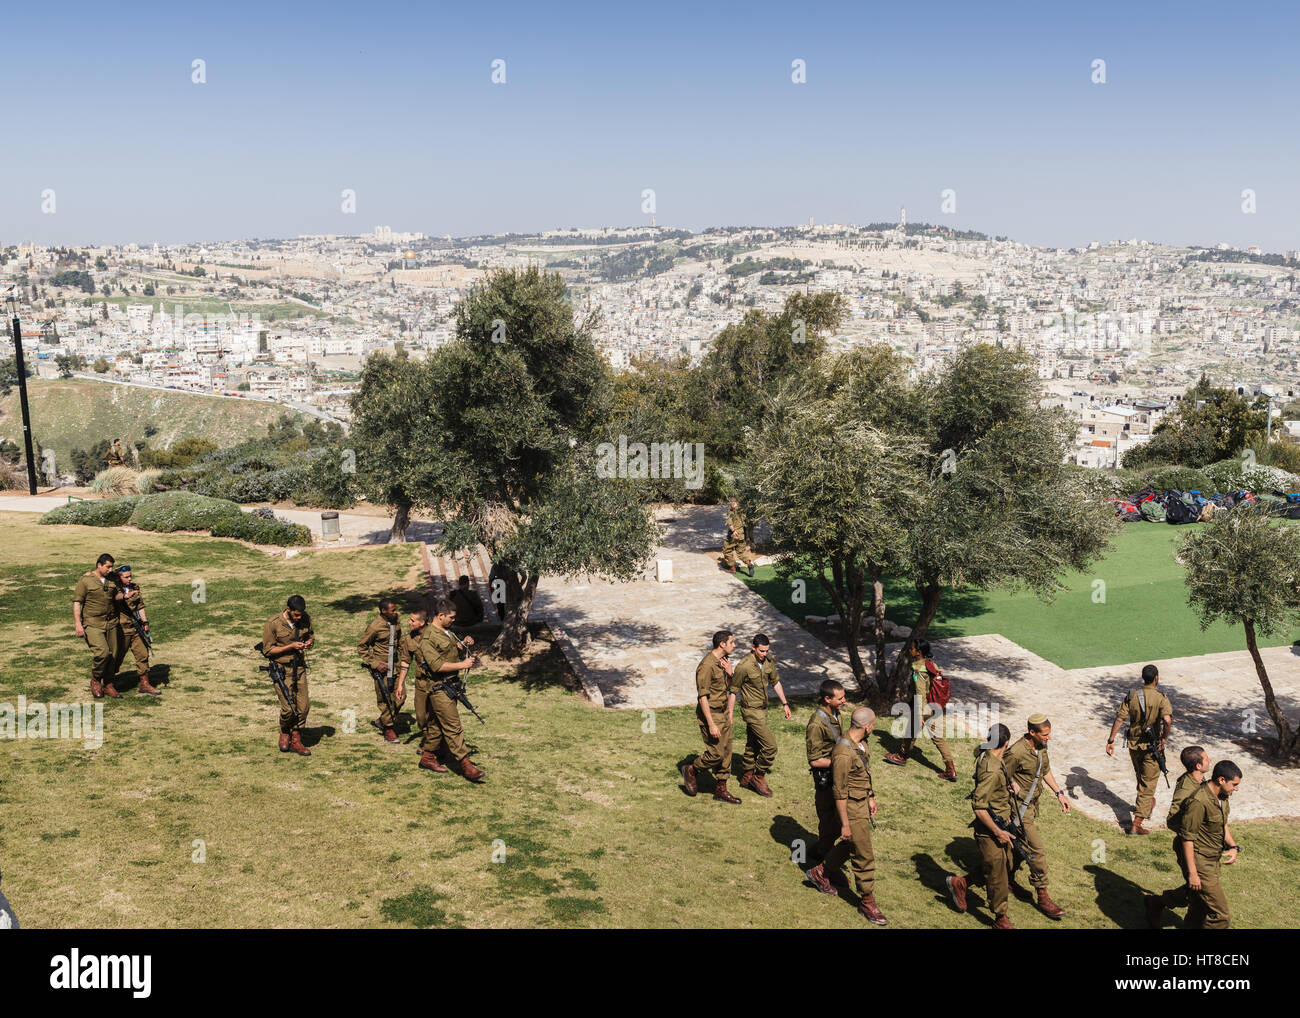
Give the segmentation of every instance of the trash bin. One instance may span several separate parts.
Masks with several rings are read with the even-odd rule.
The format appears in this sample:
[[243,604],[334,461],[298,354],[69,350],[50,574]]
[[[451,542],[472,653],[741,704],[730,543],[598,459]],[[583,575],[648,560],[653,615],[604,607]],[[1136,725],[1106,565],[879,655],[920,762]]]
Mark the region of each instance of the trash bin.
[[341,540],[341,534],[338,512],[325,512],[321,514],[321,531],[323,539],[330,541]]

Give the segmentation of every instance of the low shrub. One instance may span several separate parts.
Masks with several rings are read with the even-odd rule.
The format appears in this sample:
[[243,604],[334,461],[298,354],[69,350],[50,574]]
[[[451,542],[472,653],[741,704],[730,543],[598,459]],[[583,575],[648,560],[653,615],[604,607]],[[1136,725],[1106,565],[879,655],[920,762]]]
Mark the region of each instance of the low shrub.
[[142,497],[137,495],[120,498],[76,501],[49,511],[40,518],[39,524],[62,524],[107,527],[124,526],[130,519]]
[[155,492],[155,482],[162,472],[161,470],[153,469],[141,471],[137,476],[136,481],[136,491],[142,494],[150,494]]
[[184,530],[195,531],[206,531],[222,520],[242,516],[242,512],[234,502],[218,499],[214,499],[188,492],[167,492],[143,497],[128,522],[142,530],[167,533]]
[[293,546],[310,546],[313,542],[312,534],[307,526],[280,520],[269,520],[241,512],[238,518],[232,517],[218,521],[212,528],[211,532],[214,537],[229,537],[264,545]]
[[1183,491],[1198,490],[1207,495],[1220,491],[1204,471],[1191,468],[1174,466],[1147,475],[1145,486],[1149,486],[1160,492],[1172,489]]
[[1300,480],[1293,474],[1279,468],[1253,464],[1244,459],[1234,458],[1210,464],[1201,471],[1209,480],[1216,491],[1224,491],[1242,489],[1258,494],[1281,490],[1288,493],[1300,490]]
[[91,484],[92,493],[111,496],[120,496],[141,493],[137,486],[138,474],[134,469],[123,466],[114,466],[101,471],[95,476]]

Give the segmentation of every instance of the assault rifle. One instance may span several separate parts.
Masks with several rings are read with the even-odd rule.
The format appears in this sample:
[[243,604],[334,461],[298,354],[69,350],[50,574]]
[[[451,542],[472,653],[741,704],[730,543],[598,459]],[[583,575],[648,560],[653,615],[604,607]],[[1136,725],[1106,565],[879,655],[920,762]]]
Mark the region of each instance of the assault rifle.
[[1160,746],[1159,742],[1153,742],[1147,751],[1156,762],[1166,782],[1167,788],[1170,787],[1167,767],[1166,762],[1166,753]]
[[1023,857],[1026,862],[1030,862],[1030,855],[1024,842],[1025,832],[1021,818],[1023,805],[1019,798],[1011,789],[1008,782],[1008,792],[1012,805],[1011,816],[1009,820],[1004,822],[991,812],[989,814],[996,826],[1011,835],[1013,839],[1013,849]]
[[[273,682],[288,705],[290,710],[294,728],[301,724],[296,705],[296,701],[289,691],[283,666],[272,660],[268,659],[268,664],[259,667],[259,670],[268,672]],[[264,644],[260,642],[252,648],[257,652],[262,652]]]
[[381,675],[378,669],[371,669],[372,675],[379,689],[395,727],[398,719],[397,709],[393,696],[394,688],[389,684],[396,682],[393,674],[394,664],[394,643],[395,631],[393,626],[390,622],[390,635],[387,662],[387,675]]
[[[485,723],[483,718],[477,712],[467,697],[465,678],[449,672],[441,681],[443,691],[460,703],[476,717],[481,723]],[[449,633],[456,642],[458,647],[462,653],[462,660],[470,657],[469,648],[453,633]],[[465,672],[471,670],[466,668]]]
[[128,615],[128,619],[138,635],[145,644],[147,649],[151,651],[153,642],[146,625],[136,610],[130,604],[125,596],[122,602],[122,607]]

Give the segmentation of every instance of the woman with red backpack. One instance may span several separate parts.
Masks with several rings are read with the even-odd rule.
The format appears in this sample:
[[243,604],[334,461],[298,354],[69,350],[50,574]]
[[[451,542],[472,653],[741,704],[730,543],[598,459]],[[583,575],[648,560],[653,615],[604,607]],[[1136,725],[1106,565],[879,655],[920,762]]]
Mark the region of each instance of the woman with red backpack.
[[944,779],[955,782],[957,778],[954,761],[948,744],[937,728],[928,723],[935,713],[935,707],[941,712],[949,701],[951,694],[949,681],[930,658],[931,646],[927,640],[911,647],[912,694],[908,737],[904,739],[899,752],[885,755],[885,763],[901,766],[906,765],[907,757],[917,740],[917,732],[924,730],[932,738],[945,764]]

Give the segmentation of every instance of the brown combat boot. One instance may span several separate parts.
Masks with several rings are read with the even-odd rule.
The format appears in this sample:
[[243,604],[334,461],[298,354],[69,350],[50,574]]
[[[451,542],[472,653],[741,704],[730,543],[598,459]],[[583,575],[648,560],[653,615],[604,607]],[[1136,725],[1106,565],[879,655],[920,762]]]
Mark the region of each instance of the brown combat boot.
[[861,898],[859,905],[859,911],[867,920],[877,925],[882,926],[887,925],[887,919],[875,903],[874,893]]
[[311,751],[302,743],[300,731],[296,729],[290,734],[289,750],[303,756],[311,756]]
[[951,782],[957,782],[957,776],[954,761],[948,761],[944,772],[941,776],[942,778]]
[[279,735],[279,740],[278,744],[280,752],[288,752],[290,747],[290,738],[289,733],[281,732]]
[[819,863],[807,871],[807,876],[816,888],[823,893],[829,895],[836,895],[837,891],[832,883],[825,873],[824,864]]
[[1050,897],[1045,889],[1039,889],[1037,895],[1037,907],[1042,913],[1050,918],[1059,919],[1065,914],[1065,910],[1057,905]]
[[393,727],[384,727],[384,738],[386,742],[394,743],[398,741],[398,737]]
[[752,790],[765,797],[772,797],[773,793],[765,779],[765,775],[756,773],[751,786]]
[[151,684],[147,674],[140,676],[137,691],[142,694],[151,695],[155,696],[160,695],[160,691]]
[[992,928],[996,930],[1012,930],[1015,928],[1010,921],[1008,917],[1005,915],[998,916]]
[[721,801],[733,804],[738,804],[742,801],[730,793],[727,788],[727,779],[718,779],[715,785],[715,789],[712,798],[717,801]]
[[906,763],[906,758],[898,753],[889,753],[884,758],[885,762],[893,765],[904,766]]
[[1144,910],[1148,926],[1153,929],[1160,929],[1164,911],[1164,907],[1160,897],[1155,895],[1144,895]]
[[480,782],[486,774],[483,771],[475,766],[468,757],[460,761],[461,773],[468,780],[474,783]]
[[448,773],[449,769],[438,761],[436,757],[432,752],[426,751],[422,751],[418,765],[422,769],[427,769],[439,774]]
[[952,875],[945,878],[950,897],[954,905],[959,912],[965,912],[967,908],[966,896],[967,882],[965,878],[957,875]]
[[1129,833],[1133,835],[1149,835],[1151,832],[1142,825],[1143,818],[1135,816],[1131,827]]
[[111,698],[122,698],[121,694],[116,690],[114,685],[111,681],[104,685],[103,694]]
[[682,765],[681,772],[685,789],[687,795],[694,797],[698,793],[697,773],[693,764],[688,762]]
[[738,784],[743,788],[747,788],[753,790],[753,780],[755,775],[755,771],[745,771],[738,780]]

